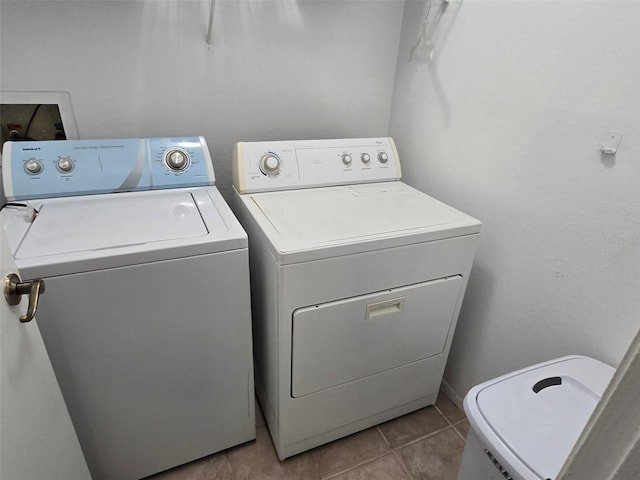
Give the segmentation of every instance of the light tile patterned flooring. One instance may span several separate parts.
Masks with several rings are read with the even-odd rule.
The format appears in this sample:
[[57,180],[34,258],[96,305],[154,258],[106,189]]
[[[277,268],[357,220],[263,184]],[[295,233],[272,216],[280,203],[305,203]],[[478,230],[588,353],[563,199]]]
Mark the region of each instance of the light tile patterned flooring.
[[281,462],[277,457],[260,409],[256,406],[256,440],[201,459],[148,478],[150,480],[376,480],[455,480],[469,424],[463,412],[441,392],[436,404],[300,454]]

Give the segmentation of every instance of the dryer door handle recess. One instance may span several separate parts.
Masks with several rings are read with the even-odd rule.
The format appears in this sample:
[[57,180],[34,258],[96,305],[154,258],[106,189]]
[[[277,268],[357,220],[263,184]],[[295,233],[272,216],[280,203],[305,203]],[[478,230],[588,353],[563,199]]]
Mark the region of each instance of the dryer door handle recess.
[[368,320],[375,317],[395,313],[401,311],[404,303],[405,297],[400,297],[392,299],[373,303],[367,305],[366,310],[365,319]]
[[10,305],[16,305],[20,303],[21,295],[29,295],[27,311],[25,315],[20,316],[20,323],[30,322],[34,317],[38,306],[39,296],[45,292],[45,285],[44,280],[38,279],[22,282],[17,274],[11,272],[3,279],[3,291],[6,302]]

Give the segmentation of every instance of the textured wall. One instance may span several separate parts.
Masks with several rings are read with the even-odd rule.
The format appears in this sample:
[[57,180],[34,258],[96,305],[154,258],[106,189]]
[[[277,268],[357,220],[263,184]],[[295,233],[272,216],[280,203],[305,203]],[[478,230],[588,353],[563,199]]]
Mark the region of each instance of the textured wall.
[[[528,364],[569,353],[587,354],[616,365],[640,324],[640,55],[640,2],[453,1],[433,35],[437,53],[431,62],[420,56],[408,58],[418,35],[426,2],[406,1],[398,50],[403,4],[398,1],[217,1],[212,51],[204,49],[209,1],[44,1],[0,1],[0,90],[69,90],[81,138],[134,136],[205,135],[211,148],[221,191],[229,194],[231,149],[236,140],[386,135],[393,97],[390,132],[397,141],[406,181],[484,221],[484,228],[445,378],[459,396],[482,380]],[[602,133],[611,127],[625,134],[616,157],[602,156],[597,148]]]
[[403,2],[261,0],[216,1],[212,50],[207,52],[205,46],[210,0],[144,1],[0,1],[0,55],[1,61],[0,90],[69,91],[81,138],[194,135],[205,135],[212,152],[219,186],[226,196],[230,190],[230,163],[233,144],[238,141],[385,135],[387,131]]
[[[463,396],[471,386],[492,377],[526,365],[570,353],[587,354],[616,366],[640,325],[640,100],[640,2],[524,2],[479,0],[451,3],[434,32],[435,55],[431,60],[416,54],[409,60],[425,11],[425,2],[406,1],[398,61],[390,131],[397,143],[406,181],[484,221],[481,240],[444,379],[457,395]],[[611,127],[625,134],[616,156],[601,155],[598,149],[601,134]],[[433,14],[441,3],[434,0]]]

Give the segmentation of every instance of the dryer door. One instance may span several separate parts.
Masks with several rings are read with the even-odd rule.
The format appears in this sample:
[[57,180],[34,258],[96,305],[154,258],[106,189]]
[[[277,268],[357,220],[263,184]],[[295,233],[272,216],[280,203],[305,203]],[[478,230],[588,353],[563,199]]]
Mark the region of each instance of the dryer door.
[[440,354],[444,350],[462,284],[462,277],[458,275],[451,277],[298,309],[293,313],[292,358],[292,397],[299,397]]

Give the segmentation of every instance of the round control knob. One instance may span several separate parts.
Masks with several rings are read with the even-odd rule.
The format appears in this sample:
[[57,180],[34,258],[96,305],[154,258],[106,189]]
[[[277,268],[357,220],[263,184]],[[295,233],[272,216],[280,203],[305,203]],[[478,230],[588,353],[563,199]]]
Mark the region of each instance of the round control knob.
[[274,154],[270,153],[263,156],[260,162],[260,169],[264,175],[276,175],[279,173],[280,165],[280,158]]
[[165,155],[165,162],[168,167],[172,170],[177,171],[181,171],[186,169],[189,163],[189,158],[186,152],[179,150],[169,150]]
[[351,164],[352,160],[352,158],[350,154],[344,154],[341,156],[343,164],[348,166],[349,165]]
[[74,164],[72,160],[70,158],[66,157],[62,157],[57,160],[56,165],[57,169],[61,172],[66,173],[72,171],[74,168]]
[[34,175],[40,173],[43,169],[43,163],[36,159],[31,159],[27,160],[24,165],[25,171],[29,174]]
[[380,163],[386,163],[388,160],[388,154],[385,152],[380,152],[377,157]]
[[361,161],[366,164],[367,163],[370,161],[370,155],[366,153],[362,153],[361,156]]

